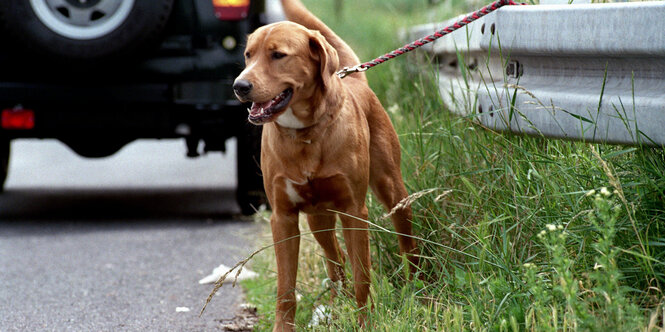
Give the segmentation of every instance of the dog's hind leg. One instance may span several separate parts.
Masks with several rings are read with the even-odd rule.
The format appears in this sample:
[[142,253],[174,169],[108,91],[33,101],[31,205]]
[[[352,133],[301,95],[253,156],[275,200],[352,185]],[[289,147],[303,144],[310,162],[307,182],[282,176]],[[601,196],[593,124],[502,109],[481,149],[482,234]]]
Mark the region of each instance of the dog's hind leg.
[[[370,186],[374,194],[387,210],[391,211],[400,201],[408,196],[402,177],[400,166],[401,152],[398,138],[387,115],[381,108],[368,113],[368,122],[370,126],[371,145],[370,150]],[[412,211],[409,205],[398,209],[391,214],[391,219],[397,233],[401,255],[406,255],[411,264],[411,272],[415,274],[418,264],[418,257],[417,242],[412,236]]]
[[[399,246],[401,254],[405,254],[411,264],[411,272],[414,273],[418,265],[418,257],[417,242],[412,236],[412,211],[410,206],[405,206],[392,212],[391,219],[396,231],[398,235]],[[371,183],[372,191],[389,212],[404,198],[408,196],[400,174],[393,174],[390,176],[382,176]]]

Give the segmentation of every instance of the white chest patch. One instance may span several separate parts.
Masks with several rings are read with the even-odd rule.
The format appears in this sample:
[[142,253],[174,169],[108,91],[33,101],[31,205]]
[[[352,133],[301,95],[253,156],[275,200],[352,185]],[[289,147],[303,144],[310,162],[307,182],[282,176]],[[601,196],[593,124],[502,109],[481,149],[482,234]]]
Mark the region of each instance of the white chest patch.
[[276,122],[281,126],[286,128],[297,129],[301,129],[306,127],[295,115],[291,107],[290,106],[287,110],[278,117],[277,116]]
[[295,205],[296,204],[304,202],[304,200],[298,193],[294,188],[294,184],[299,184],[301,185],[305,183],[300,183],[287,179],[285,180],[286,188],[286,193],[288,197],[290,202]]

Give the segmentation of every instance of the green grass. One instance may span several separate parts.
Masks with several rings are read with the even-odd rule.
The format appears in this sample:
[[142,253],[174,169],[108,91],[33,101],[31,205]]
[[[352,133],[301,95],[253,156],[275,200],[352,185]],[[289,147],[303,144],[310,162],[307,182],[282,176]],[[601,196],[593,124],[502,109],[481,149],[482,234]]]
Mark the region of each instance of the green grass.
[[[415,234],[421,238],[423,282],[407,282],[402,259],[397,255],[397,237],[372,226],[373,272],[372,296],[374,307],[368,318],[368,329],[380,331],[444,330],[502,331],[574,331],[581,330],[622,331],[663,329],[665,270],[665,154],[662,149],[582,143],[500,133],[482,127],[471,119],[457,117],[447,112],[439,99],[433,73],[413,74],[413,55],[407,55],[368,71],[369,82],[391,115],[402,144],[403,173],[409,192],[437,189],[415,201],[413,206]],[[364,61],[404,44],[395,37],[397,29],[432,20],[441,20],[478,7],[481,3],[446,2],[427,11],[427,1],[405,0],[345,1],[342,17],[335,17],[333,1],[305,0],[306,5],[351,44]],[[297,317],[298,329],[306,329],[314,306],[329,303],[329,293],[323,283],[326,277],[323,255],[310,235],[303,235],[298,291],[302,296]],[[250,301],[257,305],[262,319],[258,331],[269,330],[274,315],[275,289],[274,257],[269,249],[253,259],[253,268],[262,273],[262,278],[244,283]],[[316,330],[355,330],[357,309],[352,299],[338,297],[333,306],[333,322]],[[384,210],[369,196],[370,221],[391,230],[391,224],[381,218]]]

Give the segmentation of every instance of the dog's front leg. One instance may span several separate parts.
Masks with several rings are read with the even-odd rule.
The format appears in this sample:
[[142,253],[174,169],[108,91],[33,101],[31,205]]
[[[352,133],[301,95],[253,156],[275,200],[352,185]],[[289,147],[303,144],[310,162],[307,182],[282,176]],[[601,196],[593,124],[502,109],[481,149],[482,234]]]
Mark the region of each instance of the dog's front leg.
[[340,215],[343,228],[343,233],[348,253],[349,260],[351,261],[354,283],[354,288],[357,304],[360,310],[359,323],[363,328],[365,325],[365,314],[367,310],[367,300],[369,295],[370,281],[370,271],[371,267],[368,225],[364,220],[367,220],[368,212],[366,206],[361,206],[360,212],[354,213],[355,217]]
[[287,214],[273,213],[271,220],[271,225],[276,257],[278,278],[277,287],[277,295],[275,325],[273,331],[292,331],[295,329],[294,320],[296,308],[296,300],[295,291],[300,239],[300,234],[298,224],[298,212]]

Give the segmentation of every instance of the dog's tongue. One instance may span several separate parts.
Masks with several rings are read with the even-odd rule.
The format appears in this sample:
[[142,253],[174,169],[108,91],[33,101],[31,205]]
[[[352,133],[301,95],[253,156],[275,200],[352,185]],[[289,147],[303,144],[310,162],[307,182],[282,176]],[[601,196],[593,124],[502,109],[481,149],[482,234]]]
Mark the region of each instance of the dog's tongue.
[[256,102],[252,103],[251,109],[251,113],[255,115],[262,113],[266,110],[271,106],[272,106],[273,100],[271,100],[266,102],[260,103]]

